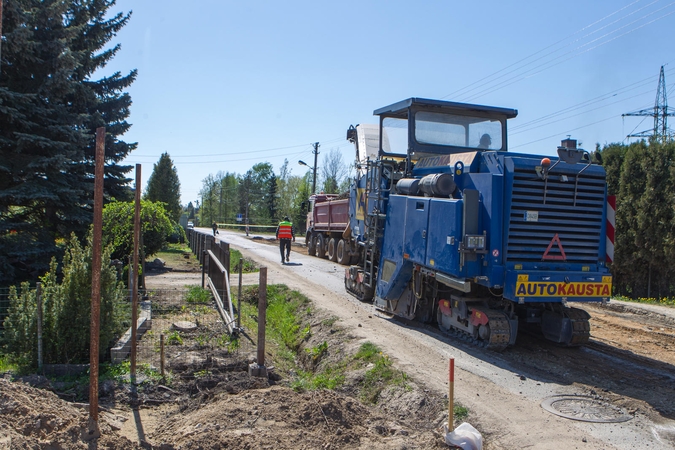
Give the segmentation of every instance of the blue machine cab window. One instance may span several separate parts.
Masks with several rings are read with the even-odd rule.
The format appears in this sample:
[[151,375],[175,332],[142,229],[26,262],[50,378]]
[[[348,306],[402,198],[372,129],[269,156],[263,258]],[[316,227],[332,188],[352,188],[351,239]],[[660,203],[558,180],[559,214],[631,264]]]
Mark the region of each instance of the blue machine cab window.
[[425,144],[472,148],[477,149],[502,150],[502,121],[484,117],[480,117],[423,111],[418,111],[415,115],[415,139],[418,143]]

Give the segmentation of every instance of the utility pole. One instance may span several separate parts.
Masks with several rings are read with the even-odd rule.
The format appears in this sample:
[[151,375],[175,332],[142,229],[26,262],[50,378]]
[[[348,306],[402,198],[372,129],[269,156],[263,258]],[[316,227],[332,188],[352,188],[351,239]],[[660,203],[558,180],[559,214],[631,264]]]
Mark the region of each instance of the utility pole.
[[[315,142],[317,143],[312,144],[314,148],[313,152],[314,156],[314,164],[312,168],[313,169],[313,173],[312,190],[311,194],[315,194],[316,192],[316,186],[317,164],[317,159],[319,152],[318,150],[319,146],[319,142]],[[303,166],[310,167],[308,164],[301,160],[299,160],[298,163]]]
[[653,108],[650,108],[623,114],[622,117],[629,116],[650,116],[654,118],[654,123],[653,130],[647,130],[637,133],[631,133],[626,137],[647,138],[651,137],[656,140],[664,143],[673,138],[673,132],[668,128],[667,121],[668,116],[675,116],[675,111],[668,107],[667,102],[667,96],[664,71],[664,67],[662,65],[660,69],[660,74],[655,104]]
[[319,152],[318,150],[319,146],[319,142],[315,142],[317,143],[314,143],[314,148],[313,152],[314,156],[313,177],[313,181],[312,194],[316,194],[316,186],[317,164],[317,159]]

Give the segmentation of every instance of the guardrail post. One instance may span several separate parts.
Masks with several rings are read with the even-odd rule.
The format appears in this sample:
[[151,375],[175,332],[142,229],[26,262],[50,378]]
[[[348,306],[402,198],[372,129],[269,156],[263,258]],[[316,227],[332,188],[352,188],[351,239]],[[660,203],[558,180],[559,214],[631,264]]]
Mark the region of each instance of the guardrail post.
[[201,286],[203,290],[205,287],[205,279],[206,263],[205,265],[207,254],[206,256],[206,251],[203,251],[201,255],[202,265],[202,282]]
[[259,277],[259,292],[258,315],[258,331],[257,354],[257,362],[249,365],[249,376],[266,377],[268,376],[267,369],[264,364],[265,354],[265,338],[266,316],[266,311],[267,301],[266,297],[267,279],[267,267],[261,267]]

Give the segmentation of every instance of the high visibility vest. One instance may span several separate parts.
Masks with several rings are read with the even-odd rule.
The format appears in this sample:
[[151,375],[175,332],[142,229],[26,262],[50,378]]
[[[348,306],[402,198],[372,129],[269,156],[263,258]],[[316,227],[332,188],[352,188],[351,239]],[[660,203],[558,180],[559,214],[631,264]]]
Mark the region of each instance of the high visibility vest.
[[281,239],[291,239],[293,238],[292,227],[292,222],[283,221],[279,223],[278,232],[278,238]]

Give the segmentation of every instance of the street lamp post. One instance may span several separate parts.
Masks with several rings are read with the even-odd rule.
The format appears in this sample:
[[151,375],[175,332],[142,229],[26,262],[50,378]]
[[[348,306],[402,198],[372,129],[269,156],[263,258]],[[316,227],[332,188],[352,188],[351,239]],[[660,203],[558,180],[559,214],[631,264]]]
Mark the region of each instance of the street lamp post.
[[[314,156],[314,164],[312,168],[313,170],[312,195],[316,193],[316,178],[317,164],[317,160],[319,144],[318,142],[317,142],[313,144],[314,148],[313,152]],[[310,167],[308,164],[301,160],[299,160],[298,163],[305,166]]]

